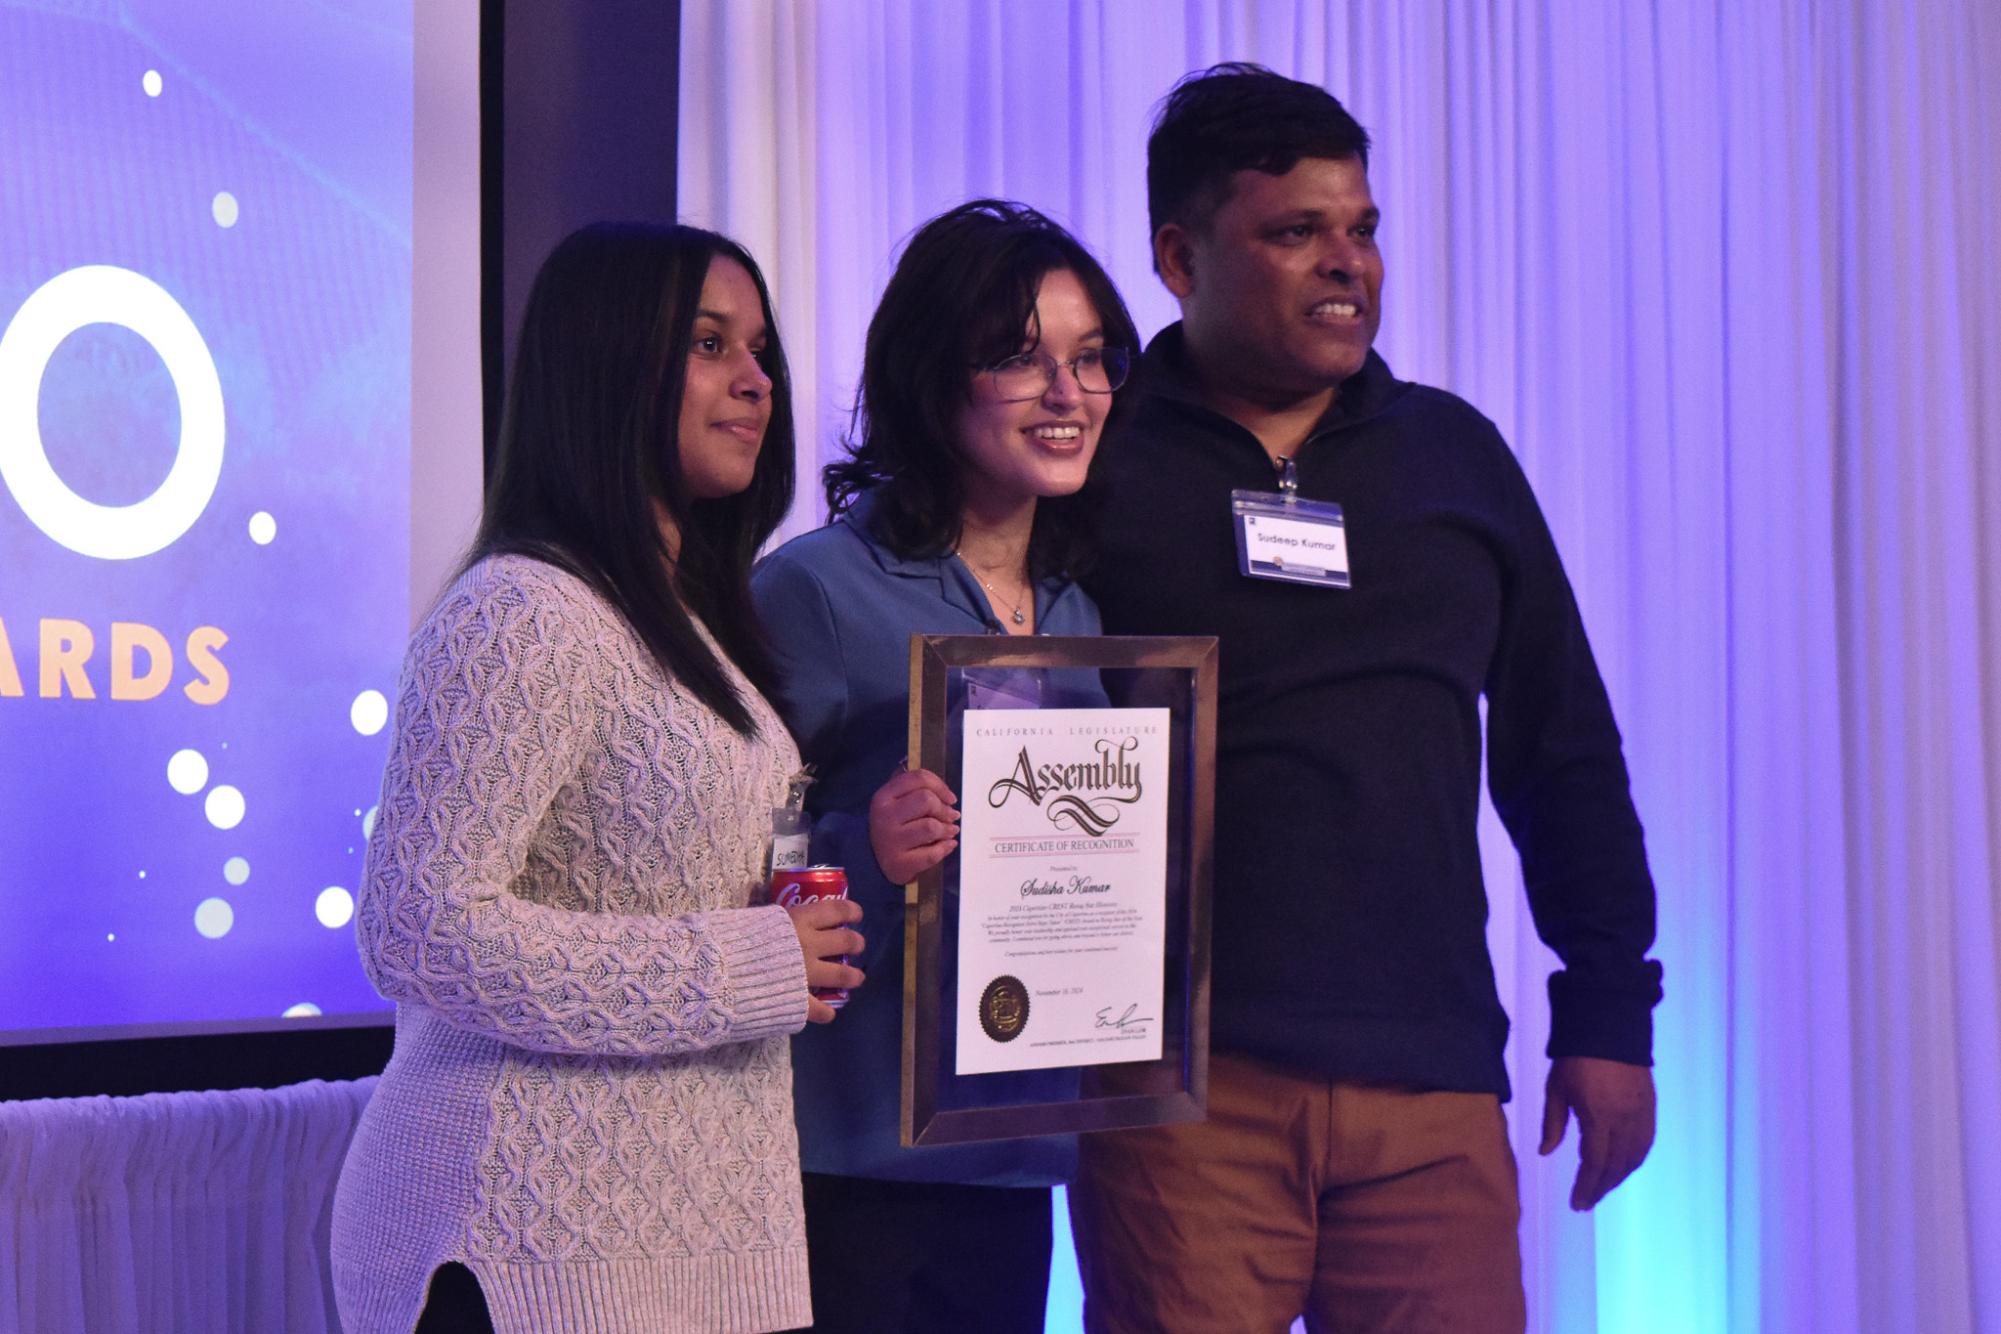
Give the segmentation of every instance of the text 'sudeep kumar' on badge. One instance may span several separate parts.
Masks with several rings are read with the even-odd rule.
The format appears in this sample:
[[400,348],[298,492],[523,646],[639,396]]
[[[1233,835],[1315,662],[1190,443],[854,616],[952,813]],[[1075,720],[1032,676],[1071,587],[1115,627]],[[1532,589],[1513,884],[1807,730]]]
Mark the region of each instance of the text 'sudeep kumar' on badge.
[[972,1074],[1160,1059],[1162,1048],[1169,710],[1135,709],[967,710],[963,716],[962,808],[956,1074]]

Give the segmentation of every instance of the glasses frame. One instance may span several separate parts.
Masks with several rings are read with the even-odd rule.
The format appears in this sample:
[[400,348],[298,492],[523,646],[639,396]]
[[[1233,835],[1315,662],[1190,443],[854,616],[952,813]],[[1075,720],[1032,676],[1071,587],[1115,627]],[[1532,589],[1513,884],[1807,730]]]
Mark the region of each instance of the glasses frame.
[[[1132,350],[1115,344],[1096,348],[1088,348],[1066,361],[1060,361],[1040,350],[1016,354],[995,363],[974,366],[975,374],[993,377],[992,386],[999,402],[1022,402],[1033,401],[1046,395],[1055,384],[1057,373],[1068,368],[1080,392],[1096,395],[1114,394],[1130,380],[1133,358]],[[997,378],[1002,368],[1012,362],[1025,360],[1042,367],[1044,378],[1041,387],[1031,394],[1002,394]],[[1110,363],[1106,362],[1108,385],[1105,389],[1092,388],[1084,384],[1076,369],[1078,358],[1096,353],[1102,358],[1107,354],[1117,354],[1122,363],[1115,380],[1110,374]]]

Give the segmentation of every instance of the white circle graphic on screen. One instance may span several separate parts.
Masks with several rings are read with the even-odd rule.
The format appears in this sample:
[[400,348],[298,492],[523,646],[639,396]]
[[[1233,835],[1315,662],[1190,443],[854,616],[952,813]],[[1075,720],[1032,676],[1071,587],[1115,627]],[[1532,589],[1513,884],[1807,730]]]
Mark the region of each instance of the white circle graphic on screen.
[[264,511],[259,511],[252,516],[248,523],[248,532],[252,541],[259,545],[269,545],[275,538],[277,531],[277,524],[274,516]]
[[372,832],[379,808],[372,805],[362,819],[362,829],[365,839],[372,837]]
[[232,228],[237,222],[240,215],[239,204],[234,195],[227,191],[222,191],[215,195],[212,202],[212,214],[216,223],[223,228]]
[[282,1013],[282,1017],[289,1018],[315,1017],[321,1015],[322,1011],[317,1005],[310,1002],[300,1002],[289,1007]]
[[232,886],[240,886],[246,883],[250,874],[250,866],[246,858],[239,856],[233,856],[226,861],[223,868],[223,875],[226,882]]
[[218,897],[211,897],[202,901],[195,910],[194,923],[197,931],[203,936],[210,939],[219,939],[232,929],[234,920],[233,910],[228,901]]
[[315,916],[323,926],[334,929],[347,925],[352,919],[354,906],[352,896],[347,889],[337,886],[330,886],[320,892],[315,901]]
[[204,756],[196,750],[183,748],[168,759],[167,778],[170,785],[175,791],[183,795],[194,795],[208,784],[209,766]]
[[388,719],[388,704],[386,698],[380,691],[368,690],[358,694],[351,705],[350,718],[354,729],[363,736],[373,736],[381,731]]
[[149,98],[158,98],[163,90],[163,81],[160,72],[155,69],[147,69],[142,76],[142,89]]
[[245,814],[245,801],[241,792],[231,785],[218,785],[209,791],[204,803],[205,816],[216,829],[230,830],[240,824]]
[[[213,357],[192,320],[171,294],[143,275],[117,266],[95,265],[69,269],[49,280],[27,298],[0,336],[0,478],[28,519],[54,541],[79,554],[107,560],[135,559],[160,551],[185,534],[202,515],[215,491],[224,461],[225,414],[221,386]],[[112,324],[138,334],[160,356],[176,389],[181,422],[180,439],[168,474],[152,494],[127,506],[103,506],[78,495],[54,472],[40,434],[39,405],[43,376],[56,349],[69,335],[92,324]]]

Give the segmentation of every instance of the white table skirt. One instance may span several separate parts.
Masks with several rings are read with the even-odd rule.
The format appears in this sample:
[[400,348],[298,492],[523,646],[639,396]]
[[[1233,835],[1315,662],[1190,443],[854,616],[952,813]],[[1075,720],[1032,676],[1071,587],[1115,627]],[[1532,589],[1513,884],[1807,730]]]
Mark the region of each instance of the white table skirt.
[[313,1334],[338,1330],[326,1264],[332,1195],[348,1143],[375,1079],[334,1083],[314,1081],[275,1090],[239,1090],[0,1103],[0,1329],[71,1334],[220,1334],[224,1332]]

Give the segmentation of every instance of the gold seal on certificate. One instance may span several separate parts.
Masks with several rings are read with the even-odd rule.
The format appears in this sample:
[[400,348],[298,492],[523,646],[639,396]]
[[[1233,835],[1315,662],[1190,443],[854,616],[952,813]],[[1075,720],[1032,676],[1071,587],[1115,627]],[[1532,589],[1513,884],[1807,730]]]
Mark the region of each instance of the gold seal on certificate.
[[1029,994],[1019,979],[1011,976],[1002,976],[989,983],[981,997],[979,1014],[982,1027],[988,1037],[997,1042],[1008,1042],[1019,1036],[1026,1026],[1029,1012]]
[[955,1073],[962,1075],[1157,1060],[1162,1055],[1169,718],[1165,708],[968,709],[962,715],[959,965],[962,979],[998,978],[981,993],[967,986],[959,997]]

